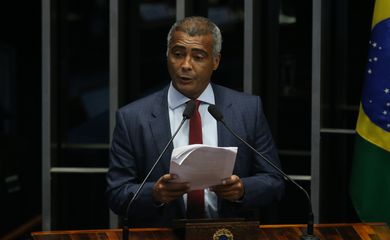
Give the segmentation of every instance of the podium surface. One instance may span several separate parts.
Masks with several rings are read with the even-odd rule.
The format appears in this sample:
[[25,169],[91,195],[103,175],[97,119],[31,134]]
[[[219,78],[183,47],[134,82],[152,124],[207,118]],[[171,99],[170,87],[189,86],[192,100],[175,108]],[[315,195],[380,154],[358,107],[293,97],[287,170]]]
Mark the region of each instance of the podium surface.
[[[318,237],[322,240],[328,239],[337,240],[369,240],[373,239],[378,240],[390,240],[390,230],[385,223],[358,223],[354,224],[316,224],[314,228],[315,234]],[[121,229],[106,229],[104,230],[89,230],[59,231],[35,232],[31,234],[34,240],[60,240],[81,239],[85,240],[89,239],[106,240],[121,240]],[[253,236],[253,239],[264,240],[299,240],[301,235],[306,232],[306,225],[261,225],[257,236]],[[180,240],[171,229],[165,228],[139,228],[137,229],[130,229],[130,240]]]

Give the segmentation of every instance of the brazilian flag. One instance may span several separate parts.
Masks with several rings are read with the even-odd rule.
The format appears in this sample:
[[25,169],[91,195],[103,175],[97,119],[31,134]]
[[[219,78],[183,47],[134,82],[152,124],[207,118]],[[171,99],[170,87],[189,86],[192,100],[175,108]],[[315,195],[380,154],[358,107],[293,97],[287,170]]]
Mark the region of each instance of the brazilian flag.
[[386,222],[390,227],[390,0],[376,0],[375,5],[372,26],[371,38],[369,42],[369,48],[368,61],[365,79],[356,129],[357,133],[355,147],[354,161],[352,168],[350,190],[353,204],[361,220],[365,222]]

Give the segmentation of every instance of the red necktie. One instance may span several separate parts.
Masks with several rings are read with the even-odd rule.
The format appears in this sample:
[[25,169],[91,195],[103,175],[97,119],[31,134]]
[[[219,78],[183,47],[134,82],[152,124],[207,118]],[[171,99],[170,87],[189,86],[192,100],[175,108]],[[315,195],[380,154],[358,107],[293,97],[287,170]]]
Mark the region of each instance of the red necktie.
[[[195,190],[191,191],[187,194],[187,218],[204,218],[205,214],[204,199],[204,190],[203,189],[199,190]],[[203,144],[202,137],[202,130],[201,117],[198,110],[200,104],[200,100],[195,100],[196,108],[194,113],[190,120],[189,135],[189,144]]]

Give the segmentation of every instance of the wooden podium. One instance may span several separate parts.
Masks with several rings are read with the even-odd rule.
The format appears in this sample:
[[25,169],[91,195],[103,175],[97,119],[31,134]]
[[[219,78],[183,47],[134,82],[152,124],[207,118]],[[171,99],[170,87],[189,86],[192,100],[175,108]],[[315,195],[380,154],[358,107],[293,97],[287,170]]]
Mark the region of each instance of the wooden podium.
[[[385,223],[357,223],[355,224],[318,224],[314,226],[315,235],[322,240],[330,239],[335,240],[369,240],[373,239],[378,240],[390,240],[390,230]],[[34,240],[60,240],[81,239],[85,240],[89,239],[100,240],[121,240],[121,229],[108,229],[106,230],[88,230],[64,231],[34,232],[31,234]],[[301,235],[306,231],[306,225],[263,225],[259,227],[259,233],[251,238],[255,240],[299,240]],[[147,228],[143,229],[130,229],[130,240],[180,240],[171,229],[161,228]]]

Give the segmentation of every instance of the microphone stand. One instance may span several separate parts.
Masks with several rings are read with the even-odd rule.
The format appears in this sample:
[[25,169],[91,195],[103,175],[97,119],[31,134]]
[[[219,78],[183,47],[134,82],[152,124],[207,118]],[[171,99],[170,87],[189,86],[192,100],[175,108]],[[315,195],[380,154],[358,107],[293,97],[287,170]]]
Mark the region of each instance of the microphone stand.
[[307,233],[301,236],[300,240],[319,240],[319,238],[314,235],[313,226],[314,219],[314,215],[312,210],[312,206],[311,202],[310,197],[307,191],[301,186],[286,174],[266,157],[254,148],[234,132],[223,120],[222,114],[216,109],[215,105],[210,105],[208,109],[210,113],[216,120],[221,122],[226,128],[232,134],[249,148],[263,159],[271,166],[280,173],[283,177],[291,182],[305,193],[306,197],[308,201],[309,209],[307,224]]
[[122,236],[122,240],[128,240],[129,232],[129,225],[128,214],[129,210],[133,203],[135,201],[146,182],[149,177],[157,165],[168,148],[183,125],[185,121],[189,119],[193,114],[195,107],[195,103],[192,99],[189,103],[188,101],[186,108],[183,113],[183,118],[179,126],[169,141],[166,145],[163,150],[142,182],[135,193],[133,195],[128,205],[127,205],[125,213],[123,219]]

